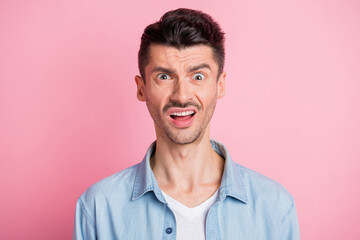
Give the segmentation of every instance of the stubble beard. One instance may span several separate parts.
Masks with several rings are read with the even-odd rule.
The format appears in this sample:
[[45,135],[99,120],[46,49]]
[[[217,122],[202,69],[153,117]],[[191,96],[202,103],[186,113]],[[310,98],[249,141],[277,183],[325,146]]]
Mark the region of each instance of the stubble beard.
[[[166,124],[166,120],[157,112],[155,107],[149,102],[147,102],[148,107],[150,114],[153,119],[156,128],[158,128],[171,142],[175,144],[184,145],[193,143],[204,136],[207,127],[213,115],[216,106],[217,100],[216,94],[213,99],[204,114],[204,118],[202,122],[201,122],[199,126],[192,126],[189,128],[196,128],[192,130],[184,129],[173,130],[172,127]],[[195,105],[193,104],[184,104],[187,105]],[[203,110],[199,110],[197,114]]]

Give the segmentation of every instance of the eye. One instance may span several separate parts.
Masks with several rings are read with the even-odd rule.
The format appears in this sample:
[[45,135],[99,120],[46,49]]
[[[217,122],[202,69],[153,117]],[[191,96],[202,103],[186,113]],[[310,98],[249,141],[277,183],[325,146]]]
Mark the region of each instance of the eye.
[[193,78],[195,80],[199,80],[197,81],[202,80],[206,77],[202,74],[200,73],[199,73],[198,73],[194,75]]
[[166,80],[171,79],[170,75],[163,73],[161,73],[157,75],[157,78],[161,80]]

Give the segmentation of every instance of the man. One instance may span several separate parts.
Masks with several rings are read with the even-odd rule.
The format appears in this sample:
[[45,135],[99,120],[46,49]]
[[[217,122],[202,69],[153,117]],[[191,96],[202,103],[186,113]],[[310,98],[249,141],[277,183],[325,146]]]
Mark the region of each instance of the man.
[[140,76],[135,77],[138,99],[145,102],[153,119],[156,132],[156,140],[149,148],[142,162],[105,179],[91,186],[79,199],[77,204],[73,239],[157,239],[175,239],[179,240],[205,239],[209,240],[254,239],[300,239],[296,212],[293,198],[281,185],[232,161],[229,154],[223,145],[210,139],[209,126],[218,98],[223,97],[225,92],[224,51],[224,35],[217,23],[207,14],[189,9],[179,9],[165,13],[159,21],[148,26],[143,33],[138,58]]

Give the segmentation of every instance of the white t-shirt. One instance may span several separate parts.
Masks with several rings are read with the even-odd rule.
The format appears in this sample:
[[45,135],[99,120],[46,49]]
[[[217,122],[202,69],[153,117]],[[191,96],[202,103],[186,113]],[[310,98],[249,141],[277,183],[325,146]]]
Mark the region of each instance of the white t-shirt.
[[206,218],[209,208],[214,204],[218,196],[219,188],[211,197],[199,205],[195,207],[190,208],[186,206],[180,202],[174,199],[162,191],[162,192],[170,208],[174,213],[176,220],[177,229],[176,234],[176,240],[205,240],[205,226]]

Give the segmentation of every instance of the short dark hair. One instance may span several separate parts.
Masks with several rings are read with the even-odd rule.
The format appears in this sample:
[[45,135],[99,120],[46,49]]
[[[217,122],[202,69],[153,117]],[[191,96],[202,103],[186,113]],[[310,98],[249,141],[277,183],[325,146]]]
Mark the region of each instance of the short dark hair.
[[221,29],[218,23],[213,20],[212,17],[207,14],[197,10],[181,8],[167,12],[163,15],[158,22],[148,25],[145,29],[142,35],[140,49],[138,53],[138,65],[140,73],[145,81],[145,68],[148,63],[149,48],[152,43],[157,44],[174,47],[180,49],[196,45],[202,44],[212,47],[214,58],[218,65],[218,78],[223,71],[225,54],[224,47],[224,33]]

